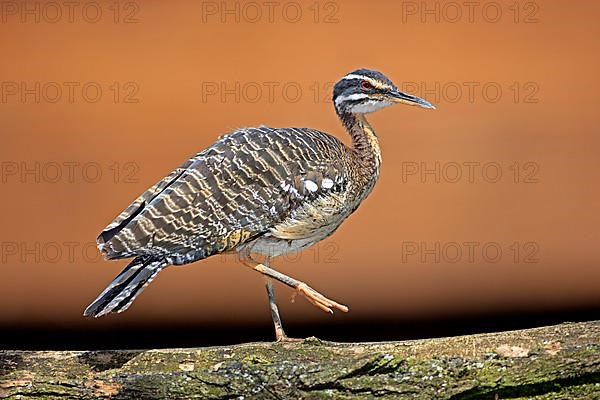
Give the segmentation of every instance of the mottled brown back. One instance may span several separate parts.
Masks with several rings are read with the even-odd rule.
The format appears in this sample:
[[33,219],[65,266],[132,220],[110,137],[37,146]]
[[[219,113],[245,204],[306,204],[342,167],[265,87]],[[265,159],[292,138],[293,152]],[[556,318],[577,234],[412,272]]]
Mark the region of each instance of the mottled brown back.
[[321,194],[306,190],[303,180],[308,179],[320,186],[324,178],[334,180],[335,186],[328,192],[343,191],[350,175],[347,154],[350,150],[337,139],[325,133],[305,128],[292,128],[278,129],[261,127],[238,130],[222,138],[210,147],[196,155],[144,193],[117,217],[98,237],[99,248],[110,259],[147,255],[162,258],[173,264],[183,264],[202,259],[214,254],[230,250],[263,234],[286,218],[305,201]]

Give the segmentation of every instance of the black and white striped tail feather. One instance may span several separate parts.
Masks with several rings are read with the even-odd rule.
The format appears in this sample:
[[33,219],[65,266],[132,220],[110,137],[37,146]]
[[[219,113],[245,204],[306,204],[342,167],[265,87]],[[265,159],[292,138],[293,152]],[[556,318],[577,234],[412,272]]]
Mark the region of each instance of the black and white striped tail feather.
[[125,311],[131,305],[134,300],[155,277],[160,271],[169,265],[164,259],[159,259],[146,256],[139,256],[134,259],[84,311],[84,316],[99,317],[113,312],[118,313]]

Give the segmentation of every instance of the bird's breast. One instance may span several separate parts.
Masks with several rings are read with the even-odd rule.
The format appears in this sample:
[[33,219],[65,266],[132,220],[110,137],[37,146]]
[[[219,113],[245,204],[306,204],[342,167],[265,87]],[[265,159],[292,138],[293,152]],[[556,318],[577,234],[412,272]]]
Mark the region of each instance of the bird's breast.
[[317,197],[317,198],[305,203],[279,224],[275,225],[271,230],[272,236],[282,239],[292,240],[305,238],[320,234],[322,232],[328,232],[336,229],[350,213],[345,193],[335,193]]
[[272,257],[278,256],[298,251],[307,248],[331,235],[353,211],[354,207],[349,207],[345,193],[336,193],[319,197],[303,205],[284,220],[271,228],[270,232],[258,238],[250,244],[252,252]]

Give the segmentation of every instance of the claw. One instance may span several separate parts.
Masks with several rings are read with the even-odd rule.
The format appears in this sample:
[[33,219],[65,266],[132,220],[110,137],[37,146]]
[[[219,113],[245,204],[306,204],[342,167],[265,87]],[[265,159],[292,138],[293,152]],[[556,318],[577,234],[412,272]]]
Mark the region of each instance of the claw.
[[304,297],[313,305],[328,313],[333,314],[332,307],[343,312],[348,312],[349,310],[347,306],[338,303],[334,301],[327,298],[321,294],[304,283],[300,283],[296,289],[294,296],[293,301],[297,293],[301,294]]
[[279,343],[297,343],[305,341],[303,340],[305,339],[297,338],[291,338],[287,336],[283,336],[281,337],[277,337],[276,342]]

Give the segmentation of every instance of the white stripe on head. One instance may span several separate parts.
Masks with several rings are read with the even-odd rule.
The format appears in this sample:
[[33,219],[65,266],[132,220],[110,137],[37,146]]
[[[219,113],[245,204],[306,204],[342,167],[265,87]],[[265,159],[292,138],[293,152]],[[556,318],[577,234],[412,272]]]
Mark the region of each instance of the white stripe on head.
[[355,74],[353,74],[352,73],[347,75],[340,79],[343,80],[361,79],[369,79],[371,78],[363,75]]
[[350,100],[358,100],[363,99],[368,97],[368,94],[364,93],[356,93],[342,96],[338,96],[335,101],[336,106],[338,106],[343,102]]
[[390,89],[392,88],[388,85],[372,78],[368,76],[364,75],[355,74],[351,73],[340,79],[343,80],[355,80],[353,79],[363,80],[367,81],[373,85],[374,87],[382,89]]

